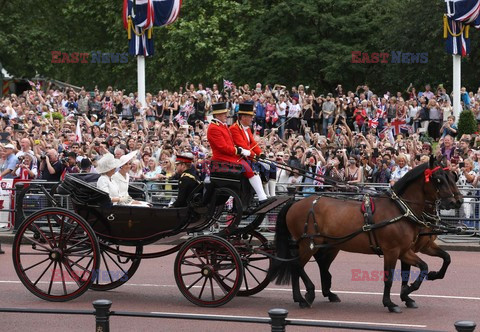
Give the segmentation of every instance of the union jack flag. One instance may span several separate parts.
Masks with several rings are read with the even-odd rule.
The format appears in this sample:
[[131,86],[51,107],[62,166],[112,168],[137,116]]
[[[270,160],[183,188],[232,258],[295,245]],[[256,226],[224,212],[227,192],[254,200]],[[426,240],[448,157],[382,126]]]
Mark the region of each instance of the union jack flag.
[[386,126],[378,135],[381,140],[383,140],[385,137],[388,138],[389,142],[393,145],[395,140],[392,132],[392,127]]
[[371,128],[377,128],[379,123],[378,118],[373,118],[375,119],[370,119],[368,122],[368,126]]
[[232,81],[227,80],[223,79],[224,90],[225,89],[232,89],[234,84],[233,83]]
[[407,121],[396,118],[391,122],[391,128],[393,128],[394,134],[397,135],[401,133],[401,127],[407,124],[406,123],[406,122]]
[[124,0],[123,9],[123,20],[124,28],[128,31],[129,35],[134,34],[129,40],[129,54],[134,56],[139,55],[149,56],[153,55],[154,50],[153,45],[153,39],[148,31],[155,26],[164,26],[173,23],[177,18],[180,12],[182,0]]
[[181,113],[177,114],[174,118],[174,119],[178,124],[182,125],[186,124],[186,120],[185,119]]
[[444,38],[446,38],[446,52],[450,54],[460,54],[464,57],[470,53],[470,40],[468,37],[468,26],[473,26],[478,29],[480,26],[480,0],[456,0],[454,1],[446,1],[447,11],[444,20]]

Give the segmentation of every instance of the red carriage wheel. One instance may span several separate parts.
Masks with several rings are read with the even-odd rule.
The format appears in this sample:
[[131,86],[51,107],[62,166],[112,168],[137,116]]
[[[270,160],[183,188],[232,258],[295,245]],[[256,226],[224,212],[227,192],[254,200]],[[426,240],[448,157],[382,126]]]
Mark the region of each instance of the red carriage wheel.
[[138,268],[140,264],[143,251],[143,246],[139,245],[134,247],[130,246],[120,246],[112,244],[102,240],[99,240],[101,258],[99,268],[94,274],[94,277],[90,289],[97,291],[105,291],[114,289],[122,285],[131,279]]
[[217,236],[201,236],[191,239],[184,244],[177,255],[174,266],[174,273],[176,282],[178,287],[184,296],[191,302],[197,305],[207,307],[215,307],[220,306],[230,301],[237,293],[242,283],[243,275],[243,269],[240,256],[234,247],[227,241]]
[[81,295],[89,288],[93,278],[93,271],[98,270],[99,260],[99,246],[94,232],[88,223],[77,214],[61,208],[47,208],[30,215],[21,225],[15,236],[12,253],[15,270],[19,278],[29,291],[40,298],[51,301],[68,301]]
[[237,294],[239,296],[250,296],[256,294],[264,289],[270,282],[266,275],[273,260],[258,250],[274,255],[274,251],[269,245],[268,240],[263,235],[256,231],[251,231],[236,237],[233,243],[242,260],[242,264],[244,268],[244,280]]

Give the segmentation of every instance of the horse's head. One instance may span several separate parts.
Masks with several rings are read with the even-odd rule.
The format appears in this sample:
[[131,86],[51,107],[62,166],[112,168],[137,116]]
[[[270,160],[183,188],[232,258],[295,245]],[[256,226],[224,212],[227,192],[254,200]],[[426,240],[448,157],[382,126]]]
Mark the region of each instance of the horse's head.
[[446,167],[444,160],[438,161],[431,155],[428,168],[424,171],[425,177],[425,190],[429,196],[440,202],[440,209],[452,209],[459,208],[463,202],[463,197],[460,193],[456,184],[456,175]]

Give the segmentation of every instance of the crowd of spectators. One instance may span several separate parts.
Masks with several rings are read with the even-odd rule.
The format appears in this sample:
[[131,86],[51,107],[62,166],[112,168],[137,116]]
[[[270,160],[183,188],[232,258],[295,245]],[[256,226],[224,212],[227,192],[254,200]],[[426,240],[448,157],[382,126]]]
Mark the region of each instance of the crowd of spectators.
[[[321,174],[350,183],[378,183],[393,184],[410,169],[426,161],[429,154],[444,155],[459,176],[459,183],[476,185],[479,178],[480,136],[468,135],[458,137],[450,97],[442,85],[433,90],[428,84],[419,92],[411,84],[404,92],[377,94],[365,85],[348,92],[340,85],[331,91],[321,94],[302,85],[288,89],[283,85],[265,86],[259,83],[253,89],[246,84],[238,88],[234,85],[221,89],[215,84],[210,88],[190,83],[176,91],[161,90],[155,95],[148,93],[146,97],[146,107],[142,107],[135,94],[108,88],[104,91],[57,89],[52,86],[30,89],[19,95],[10,94],[0,99],[0,132],[2,145],[0,149],[0,170],[2,178],[43,179],[57,182],[64,173],[95,172],[95,166],[103,154],[110,152],[117,158],[132,151],[139,150],[130,170],[130,181],[167,181],[174,173],[175,154],[191,151],[195,156],[195,166],[201,179],[208,175],[208,160],[211,154],[206,134],[211,117],[210,110],[212,103],[225,102],[229,105],[228,122],[234,124],[239,103],[253,103],[256,113],[252,130],[267,158],[296,167],[289,170],[278,169],[263,181],[274,180],[267,193],[272,194],[293,184],[303,184],[306,192],[320,190],[322,182],[317,176]],[[462,88],[462,106],[471,110],[480,123],[480,89],[475,94]],[[317,188],[308,188],[313,183]]]

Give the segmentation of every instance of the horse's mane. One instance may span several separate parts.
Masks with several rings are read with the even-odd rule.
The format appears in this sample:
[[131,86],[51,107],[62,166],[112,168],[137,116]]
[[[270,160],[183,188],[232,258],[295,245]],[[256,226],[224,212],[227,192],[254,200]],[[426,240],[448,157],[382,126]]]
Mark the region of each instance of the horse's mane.
[[418,177],[423,176],[425,170],[429,167],[429,163],[425,163],[413,168],[413,169],[408,172],[399,180],[393,185],[393,189],[394,191],[397,195],[401,195],[413,181],[415,181]]

